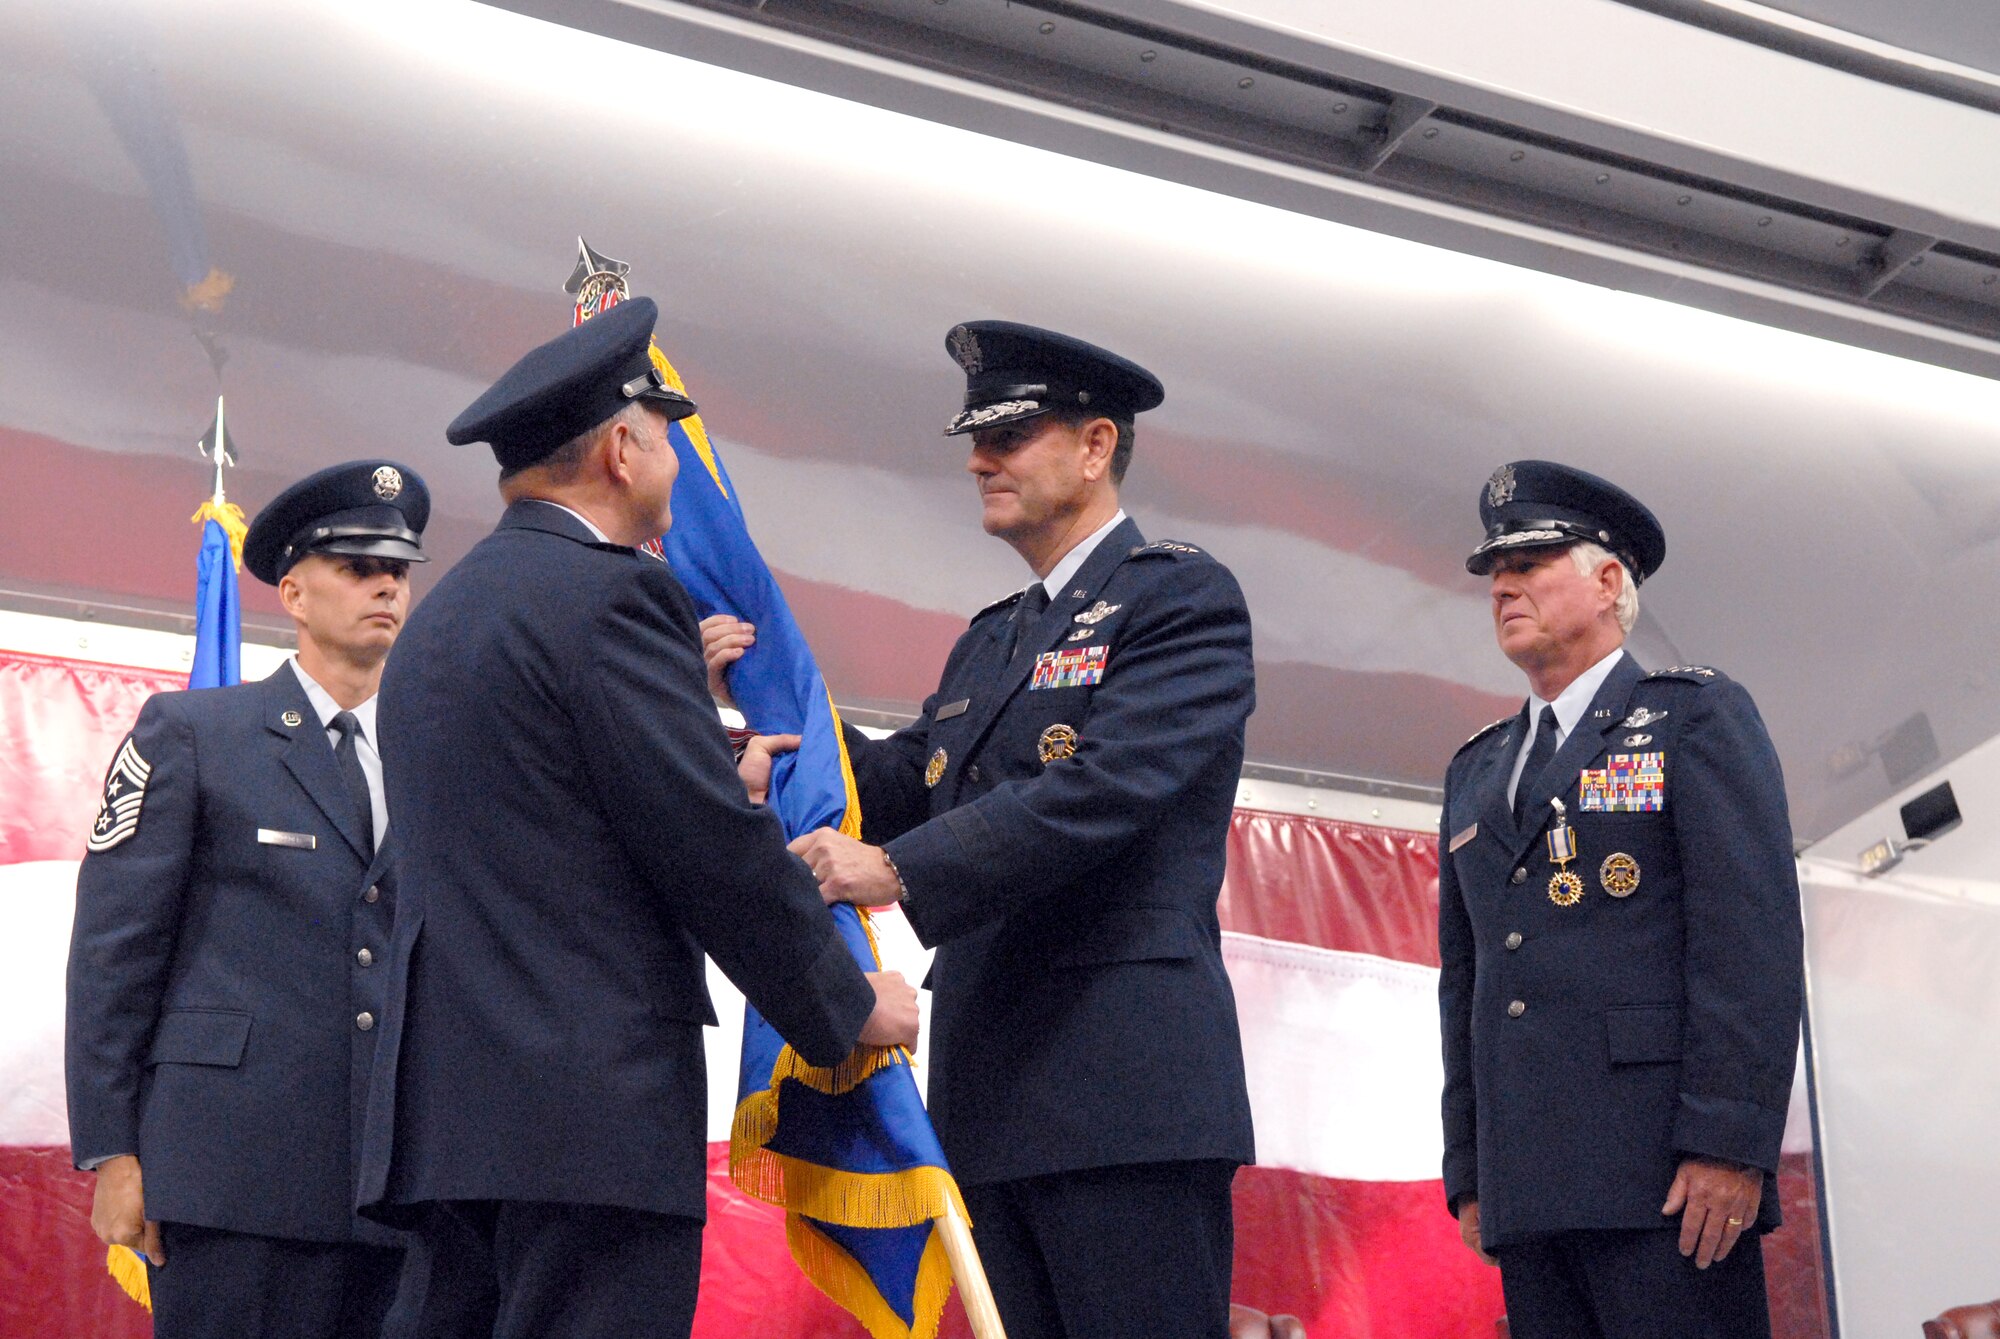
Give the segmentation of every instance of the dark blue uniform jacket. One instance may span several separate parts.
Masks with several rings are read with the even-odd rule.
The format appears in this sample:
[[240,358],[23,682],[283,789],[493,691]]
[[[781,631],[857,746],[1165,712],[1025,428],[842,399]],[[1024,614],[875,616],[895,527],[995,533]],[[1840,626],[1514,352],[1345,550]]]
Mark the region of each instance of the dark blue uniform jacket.
[[[1107,536],[1037,621],[1011,663],[1015,600],[983,610],[951,651],[940,685],[917,721],[883,742],[849,731],[868,840],[886,844],[908,887],[907,916],[922,942],[935,947],[928,1106],[957,1177],[968,1185],[1092,1167],[1184,1159],[1253,1160],[1254,1150],[1235,1005],[1222,960],[1216,905],[1254,688],[1249,613],[1227,568],[1186,544],[1148,545],[1130,520]],[[1102,675],[1049,673],[1050,687],[1034,687],[1037,655],[1103,647]],[[1045,737],[1059,726],[1075,732],[1074,756],[1043,762]]]
[[[140,1155],[149,1218],[299,1240],[393,1242],[399,1238],[353,1216],[354,1152],[376,1033],[356,1020],[379,1017],[395,885],[386,851],[374,869],[325,731],[293,669],[287,664],[261,683],[156,695],[146,703],[106,782],[115,789],[81,867],[68,977],[67,1080],[73,1155],[80,1164],[121,1152]],[[137,809],[116,806],[143,786]]]
[[395,972],[369,1113],[361,1202],[381,1217],[429,1200],[508,1199],[618,1206],[698,1218],[705,1214],[706,1086],[702,1026],[713,1021],[701,957],[705,950],[805,1058],[826,1066],[846,1057],[873,1005],[873,993],[841,940],[804,863],[788,853],[777,817],[747,801],[705,682],[695,611],[667,565],[620,545],[596,543],[576,519],[548,504],[519,502],[415,609],[386,670],[381,697],[385,774],[406,898],[395,926]]
[[[1691,1154],[1719,1157],[1775,1173],[1794,1071],[1802,1002],[1802,926],[1789,820],[1778,760],[1748,692],[1716,671],[1696,666],[1648,675],[1624,654],[1526,802],[1526,823],[1516,829],[1505,789],[1527,725],[1525,711],[1473,737],[1447,771],[1440,851],[1440,992],[1446,1081],[1444,1182],[1449,1205],[1476,1197],[1488,1248],[1558,1231],[1675,1226],[1660,1213],[1679,1162]],[[1664,780],[1661,808],[1648,812],[1582,812],[1581,773],[1607,768],[1607,757],[1657,754]],[[1552,797],[1567,804],[1584,896],[1573,906],[1550,900]],[[1619,855],[1621,867],[1638,882],[1623,898],[1607,892],[1606,862]],[[1757,1229],[1779,1223],[1774,1177],[1767,1175]]]

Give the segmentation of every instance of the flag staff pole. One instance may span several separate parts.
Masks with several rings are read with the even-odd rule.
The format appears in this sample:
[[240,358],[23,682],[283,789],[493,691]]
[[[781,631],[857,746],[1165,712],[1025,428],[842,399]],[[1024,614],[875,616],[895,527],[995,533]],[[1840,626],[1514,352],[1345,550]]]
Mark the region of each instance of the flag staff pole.
[[945,1213],[936,1220],[969,1323],[976,1339],[1005,1339],[1005,1331],[969,1227],[954,1205],[947,1204]]

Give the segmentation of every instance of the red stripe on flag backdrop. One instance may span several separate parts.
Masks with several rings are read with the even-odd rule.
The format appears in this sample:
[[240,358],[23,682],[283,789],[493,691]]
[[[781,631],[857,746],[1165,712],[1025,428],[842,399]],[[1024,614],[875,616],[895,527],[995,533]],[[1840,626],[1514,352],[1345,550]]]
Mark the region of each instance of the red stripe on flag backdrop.
[[[1501,1308],[1496,1272],[1479,1265],[1459,1243],[1436,1181],[1345,1181],[1274,1168],[1247,1168],[1238,1176],[1235,1297],[1249,1306],[1301,1315],[1315,1339],[1486,1339]],[[1435,967],[1436,843],[1434,835],[1242,809],[1233,816],[1221,913],[1225,929],[1275,940]],[[185,682],[178,675],[0,651],[0,865],[80,858],[106,764],[147,695]],[[65,1147],[0,1147],[0,1339],[79,1333],[122,1339],[150,1334],[150,1319],[110,1282],[88,1222],[92,1178],[71,1170]],[[710,1148],[709,1207],[697,1339],[726,1339],[753,1332],[771,1339],[855,1339],[859,1326],[813,1290],[788,1259],[779,1210],[744,1198],[728,1180],[726,1144]],[[1792,1156],[1781,1183],[1789,1224],[1766,1244],[1779,1339],[1805,1339],[1826,1333],[1809,1158]],[[967,1339],[970,1333],[955,1298],[940,1333],[948,1339]],[[58,1000],[1,1001],[7,1008],[61,1012]],[[0,1072],[0,1111],[4,1111],[20,1076]],[[1262,1021],[1245,1015],[1246,1035]]]

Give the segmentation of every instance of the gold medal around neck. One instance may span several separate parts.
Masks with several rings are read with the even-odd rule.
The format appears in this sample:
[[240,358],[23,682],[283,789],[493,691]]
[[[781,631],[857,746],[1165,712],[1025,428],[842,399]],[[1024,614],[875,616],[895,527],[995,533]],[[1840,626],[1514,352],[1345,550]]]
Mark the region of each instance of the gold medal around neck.
[[1585,889],[1581,878],[1566,867],[1576,856],[1574,830],[1566,824],[1566,808],[1559,798],[1550,801],[1556,812],[1556,824],[1547,834],[1551,862],[1558,865],[1558,872],[1551,877],[1548,886],[1548,896],[1553,904],[1565,908],[1576,905],[1584,895]]
[[948,765],[948,756],[945,749],[939,747],[929,759],[924,774],[926,788],[935,788],[942,778]]

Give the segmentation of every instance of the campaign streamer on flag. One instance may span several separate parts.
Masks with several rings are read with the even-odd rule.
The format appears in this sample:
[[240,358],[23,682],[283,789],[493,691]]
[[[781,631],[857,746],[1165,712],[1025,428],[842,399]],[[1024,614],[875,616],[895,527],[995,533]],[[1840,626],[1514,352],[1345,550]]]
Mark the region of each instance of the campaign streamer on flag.
[[[880,1339],[933,1339],[952,1283],[947,1229],[965,1221],[965,1209],[919,1095],[906,1050],[863,1046],[832,1070],[806,1064],[748,1004],[730,1156],[732,1178],[745,1193],[785,1208],[788,1245],[805,1276]],[[750,536],[738,497],[698,415],[668,427],[682,466],[673,493],[673,527],[657,546],[703,615],[727,611],[757,626],[757,643],[731,670],[731,689],[747,720],[762,732],[801,735],[799,750],[776,759],[768,795],[790,838],[826,826],[859,837],[862,817],[838,715],[803,634]],[[568,284],[579,324],[625,298],[627,265],[598,255],[579,239],[580,260]],[[881,970],[867,914],[842,904],[832,911],[843,937],[864,970]],[[679,376],[655,345],[652,359],[669,386],[685,391]]]

